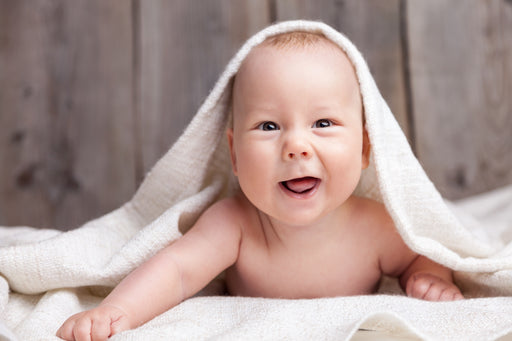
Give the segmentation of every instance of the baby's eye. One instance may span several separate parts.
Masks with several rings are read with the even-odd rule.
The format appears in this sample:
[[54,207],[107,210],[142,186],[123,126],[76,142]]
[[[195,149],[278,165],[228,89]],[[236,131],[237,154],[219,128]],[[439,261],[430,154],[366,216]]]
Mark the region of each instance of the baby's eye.
[[329,127],[333,125],[332,121],[331,121],[327,119],[320,119],[315,122],[313,126],[315,128],[325,128]]
[[278,130],[279,128],[277,124],[273,122],[269,121],[268,121],[261,123],[258,127],[258,129],[265,131],[269,131]]

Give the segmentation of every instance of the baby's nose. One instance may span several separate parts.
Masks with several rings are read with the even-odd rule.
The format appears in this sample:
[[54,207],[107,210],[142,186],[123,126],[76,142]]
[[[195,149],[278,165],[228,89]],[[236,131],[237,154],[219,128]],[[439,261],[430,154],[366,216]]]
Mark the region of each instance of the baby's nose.
[[310,159],[313,154],[312,148],[308,142],[303,139],[300,139],[296,137],[290,137],[285,143],[283,147],[283,158],[285,161],[292,160]]
[[305,159],[310,158],[310,153],[306,151],[303,151],[299,153],[289,152],[287,156],[288,158],[289,159],[294,159],[303,158]]

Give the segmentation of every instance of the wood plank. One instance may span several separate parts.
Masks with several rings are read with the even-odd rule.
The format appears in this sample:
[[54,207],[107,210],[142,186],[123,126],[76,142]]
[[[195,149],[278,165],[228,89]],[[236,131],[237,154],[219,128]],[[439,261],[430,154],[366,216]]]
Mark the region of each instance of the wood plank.
[[83,0],[70,2],[63,0],[12,1],[4,0],[0,2],[0,74],[0,225],[28,225],[69,229],[118,206],[130,197],[135,189],[132,133],[134,129],[131,106],[132,70],[131,3],[124,1]]
[[230,58],[247,38],[270,22],[269,2],[258,0],[220,0],[198,1],[181,0],[171,1],[161,0],[157,1],[140,1],[140,38],[138,47],[140,64],[137,76],[140,80],[140,87],[137,92],[138,114],[138,127],[141,138],[141,159],[143,172],[147,172],[179,136],[204,100]]
[[417,140],[417,152],[427,172],[443,194],[450,198],[459,198],[512,183],[512,65],[512,6],[509,1],[484,1],[410,0],[408,4],[408,16],[412,94],[415,117],[414,117]]
[[383,1],[379,0],[369,0],[365,1],[355,0],[338,1],[334,0],[320,0],[316,1],[300,0],[276,0],[276,19],[280,21],[284,20],[301,19],[320,20],[334,27],[349,37],[362,53],[366,59],[379,88],[406,135],[409,136],[409,124],[407,113],[406,98],[400,30],[400,0]]

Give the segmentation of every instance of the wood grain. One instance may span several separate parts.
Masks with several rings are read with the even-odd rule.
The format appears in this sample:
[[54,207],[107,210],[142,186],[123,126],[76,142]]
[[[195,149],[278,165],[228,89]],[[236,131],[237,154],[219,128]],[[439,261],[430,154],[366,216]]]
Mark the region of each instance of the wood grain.
[[22,224],[69,229],[110,210],[129,198],[134,190],[134,168],[132,132],[134,128],[131,107],[132,59],[130,2],[120,1],[84,0],[70,1],[0,1],[0,32],[4,32],[0,47],[0,90],[0,201],[1,224]]
[[449,198],[459,198],[512,183],[512,65],[512,5],[506,1],[419,1],[409,1],[408,14],[411,76],[417,149],[418,155],[427,172],[443,194]]

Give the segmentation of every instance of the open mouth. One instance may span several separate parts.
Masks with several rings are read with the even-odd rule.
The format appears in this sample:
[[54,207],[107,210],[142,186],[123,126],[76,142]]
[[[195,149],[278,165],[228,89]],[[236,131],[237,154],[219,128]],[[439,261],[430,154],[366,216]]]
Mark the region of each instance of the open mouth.
[[312,177],[304,177],[300,178],[285,181],[280,182],[281,187],[285,189],[285,191],[295,197],[306,197],[312,195],[317,189],[320,182],[320,179]]

